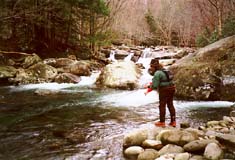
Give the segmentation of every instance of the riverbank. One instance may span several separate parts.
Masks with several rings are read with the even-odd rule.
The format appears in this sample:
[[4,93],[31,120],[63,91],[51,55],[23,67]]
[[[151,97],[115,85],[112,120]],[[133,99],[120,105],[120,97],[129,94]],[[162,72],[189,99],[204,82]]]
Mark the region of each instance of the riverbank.
[[[212,160],[231,159],[235,159],[235,117],[231,116],[224,116],[223,120],[215,121],[209,121],[204,125],[197,127],[199,128],[190,127],[189,123],[182,123],[175,128],[171,127],[161,128],[151,125],[132,131],[125,135],[123,142],[123,153],[127,159],[148,160],[200,160],[205,159]],[[234,111],[230,114],[233,115]]]

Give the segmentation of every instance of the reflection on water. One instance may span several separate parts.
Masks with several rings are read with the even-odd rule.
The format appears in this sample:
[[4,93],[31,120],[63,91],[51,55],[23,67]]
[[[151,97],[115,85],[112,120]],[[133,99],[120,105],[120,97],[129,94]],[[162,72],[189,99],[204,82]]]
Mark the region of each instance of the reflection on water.
[[[40,85],[29,85],[25,86],[0,88],[0,159],[66,159],[86,159],[105,156],[103,157],[114,159],[122,159],[122,138],[123,134],[139,126],[147,123],[151,123],[158,118],[158,96],[156,92],[152,92],[146,96],[143,95],[144,90],[128,91],[120,91],[108,89],[92,89],[85,86],[81,86],[69,84],[64,84],[60,85],[56,84],[42,84]],[[188,121],[194,126],[198,126],[199,124],[209,120],[220,119],[225,115],[229,114],[231,102],[187,102],[175,101],[176,108],[177,112],[178,122]],[[55,94],[40,96],[34,93],[37,88],[43,89],[58,90]]]

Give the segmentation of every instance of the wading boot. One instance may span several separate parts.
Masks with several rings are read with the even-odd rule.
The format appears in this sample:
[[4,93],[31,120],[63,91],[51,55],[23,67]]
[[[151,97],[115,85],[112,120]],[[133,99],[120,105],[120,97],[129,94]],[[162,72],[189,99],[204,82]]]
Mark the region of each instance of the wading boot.
[[165,127],[165,122],[163,122],[157,121],[159,122],[155,122],[155,126],[160,127]]
[[169,125],[169,126],[176,127],[176,121],[172,121],[174,122],[170,122]]

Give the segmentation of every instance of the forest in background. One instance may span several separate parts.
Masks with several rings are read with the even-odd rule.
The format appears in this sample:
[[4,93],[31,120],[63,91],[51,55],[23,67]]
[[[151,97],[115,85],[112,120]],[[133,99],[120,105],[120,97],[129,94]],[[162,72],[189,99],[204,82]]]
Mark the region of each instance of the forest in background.
[[36,53],[43,57],[62,57],[68,54],[74,54],[80,58],[85,59],[97,56],[99,48],[103,46],[107,46],[113,43],[125,43],[129,45],[169,45],[193,47],[201,47],[214,42],[222,38],[235,34],[235,0],[138,0],[44,0],[0,0],[0,50],[5,51],[13,51],[29,53]]

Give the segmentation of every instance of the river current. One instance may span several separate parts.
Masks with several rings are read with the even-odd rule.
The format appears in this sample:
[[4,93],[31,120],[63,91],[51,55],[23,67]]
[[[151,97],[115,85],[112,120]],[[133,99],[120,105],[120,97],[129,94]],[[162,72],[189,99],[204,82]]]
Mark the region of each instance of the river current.
[[[94,88],[87,84],[82,85],[46,83],[48,84],[0,87],[0,159],[62,159],[119,159],[123,159],[122,154],[122,139],[124,134],[142,125],[151,124],[158,119],[158,96],[156,92],[152,92],[145,96],[144,89],[129,91],[125,91],[109,89],[100,89]],[[228,115],[231,109],[232,102],[221,102],[223,101],[207,102],[179,101],[175,100],[174,102],[177,112],[177,122],[190,122],[191,126],[197,126],[209,120],[220,120],[223,116]],[[48,95],[39,95],[34,93],[38,90],[46,89],[52,92]]]
[[[7,160],[26,160],[30,159],[37,160],[108,160],[123,160],[122,149],[122,141],[123,137],[126,133],[145,125],[152,125],[158,118],[158,93],[153,91],[144,96],[144,89],[140,89],[129,91],[110,89],[99,89],[95,87],[94,83],[99,73],[97,72],[90,77],[82,77],[82,81],[78,84],[64,84],[50,83],[0,87],[0,159]],[[221,120],[224,116],[228,116],[231,110],[230,106],[235,102],[219,101],[208,101],[204,102],[192,101],[183,101],[175,100],[174,103],[177,114],[177,123],[185,122],[189,122],[192,127],[196,127],[210,120]],[[144,83],[148,82],[150,77],[145,74],[140,80]],[[35,94],[49,90],[49,94]],[[166,117],[169,117],[169,112],[167,111]]]

